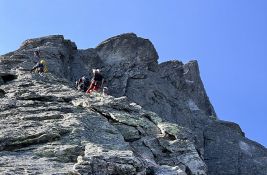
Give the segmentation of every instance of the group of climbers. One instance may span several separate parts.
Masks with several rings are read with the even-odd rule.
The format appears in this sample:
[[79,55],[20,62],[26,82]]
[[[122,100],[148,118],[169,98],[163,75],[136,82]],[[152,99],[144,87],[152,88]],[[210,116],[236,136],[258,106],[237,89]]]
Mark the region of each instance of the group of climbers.
[[103,91],[103,94],[107,94],[107,87],[103,87],[104,79],[101,73],[100,74],[100,69],[92,69],[93,75],[93,77],[91,81],[89,81],[89,80],[86,76],[82,76],[77,82],[76,80],[76,88],[79,90],[89,94],[94,91],[97,92],[99,92],[102,87]]
[[[102,87],[104,82],[104,79],[101,73],[100,74],[100,69],[92,69],[93,75],[93,77],[91,81],[85,76],[82,76],[79,80],[75,82],[77,90],[82,91],[89,94],[94,91],[97,92],[99,92],[101,88],[104,95],[106,95],[108,90],[108,88],[106,87]],[[39,73],[40,74],[48,72],[48,68],[46,63],[44,59],[41,59],[39,51],[34,51],[34,58],[35,62],[37,62],[35,66],[31,69],[31,72]]]

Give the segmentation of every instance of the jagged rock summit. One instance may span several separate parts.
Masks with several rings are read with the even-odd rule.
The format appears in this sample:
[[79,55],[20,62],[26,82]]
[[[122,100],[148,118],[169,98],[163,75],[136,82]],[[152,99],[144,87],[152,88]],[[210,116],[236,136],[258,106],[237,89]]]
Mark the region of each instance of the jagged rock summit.
[[[56,35],[26,40],[17,51],[0,56],[0,174],[81,174],[104,175],[127,174],[152,175],[267,175],[267,152],[266,148],[246,138],[238,124],[219,120],[212,105],[209,100],[201,80],[197,61],[191,61],[185,64],[177,60],[158,63],[158,55],[153,45],[149,40],[139,37],[132,33],[128,33],[113,37],[102,42],[97,47],[84,50],[79,50],[74,42],[67,40],[61,35]],[[92,76],[91,68],[100,68],[106,80],[105,86],[109,87],[109,96],[104,96],[98,93],[88,95],[74,90],[74,81],[83,75]],[[29,71],[37,60],[33,56],[33,52],[38,50],[49,66],[49,73],[42,75],[36,74]]]

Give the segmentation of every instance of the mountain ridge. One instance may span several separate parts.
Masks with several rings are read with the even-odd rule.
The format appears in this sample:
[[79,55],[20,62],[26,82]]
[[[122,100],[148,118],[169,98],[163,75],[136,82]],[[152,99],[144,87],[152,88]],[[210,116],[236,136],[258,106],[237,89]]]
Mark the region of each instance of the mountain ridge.
[[[191,61],[185,64],[177,60],[158,63],[158,53],[151,42],[132,33],[127,33],[107,39],[94,48],[79,50],[74,42],[64,39],[63,35],[56,35],[26,40],[17,51],[11,52],[0,57],[0,85],[1,110],[0,114],[2,122],[16,131],[1,128],[1,133],[10,133],[0,135],[2,142],[0,146],[1,153],[4,158],[0,158],[0,164],[5,165],[4,160],[15,161],[11,154],[21,153],[16,156],[26,156],[34,168],[33,159],[38,160],[41,168],[36,170],[29,168],[34,173],[42,172],[45,168],[41,164],[45,165],[62,166],[66,173],[95,174],[123,174],[127,173],[134,174],[227,174],[267,174],[267,152],[266,148],[246,138],[238,124],[217,119],[216,113],[207,95],[201,79],[197,61]],[[83,75],[91,76],[91,68],[100,68],[106,80],[106,85],[109,89],[109,94],[115,97],[94,95],[88,96],[72,90],[74,81]],[[116,158],[112,143],[117,143],[116,139],[107,143],[97,140],[90,132],[90,120],[86,119],[86,114],[97,124],[102,124],[110,128],[101,136],[109,135],[109,131],[114,134],[131,159],[126,159],[123,152]],[[42,57],[48,62],[49,73],[42,76],[28,72],[35,63],[33,52],[39,50]],[[0,172],[8,173],[22,172],[7,164]],[[21,135],[17,132],[20,128],[16,126],[21,120],[26,122],[21,125],[32,130],[27,130]],[[83,124],[86,132],[77,131],[80,127],[69,121],[76,120]],[[31,115],[32,108],[37,104],[39,115]],[[64,154],[68,158],[64,159],[59,151],[62,146]],[[69,142],[67,138],[76,138],[77,142]],[[102,132],[103,128],[99,127],[95,135]],[[27,164],[21,164],[21,169],[27,169]],[[59,169],[48,169],[52,173],[56,173]],[[10,124],[7,120],[14,116],[14,120]],[[33,129],[41,132],[37,135],[33,134]],[[107,150],[107,154],[103,150],[97,151],[104,146]],[[128,109],[131,103],[135,108]],[[166,124],[154,121],[163,120]],[[49,124],[55,129],[49,130]],[[62,126],[62,131],[55,126]],[[79,110],[83,111],[81,119]],[[143,121],[135,124],[135,120]],[[55,108],[51,108],[50,104],[55,105]],[[20,139],[26,139],[26,144]],[[152,119],[149,111],[153,112]],[[139,155],[146,155],[149,157],[143,157]],[[71,126],[66,126],[69,122]]]

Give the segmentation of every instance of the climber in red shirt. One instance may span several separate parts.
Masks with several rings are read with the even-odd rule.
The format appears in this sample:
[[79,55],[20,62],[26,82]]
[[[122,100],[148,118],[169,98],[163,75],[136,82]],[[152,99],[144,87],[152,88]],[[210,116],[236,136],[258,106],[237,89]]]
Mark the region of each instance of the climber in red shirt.
[[91,81],[91,83],[89,87],[86,92],[87,93],[89,94],[90,93],[93,91],[99,91],[99,90],[102,86],[104,79],[102,75],[100,74],[100,70],[98,69],[93,69],[93,77]]

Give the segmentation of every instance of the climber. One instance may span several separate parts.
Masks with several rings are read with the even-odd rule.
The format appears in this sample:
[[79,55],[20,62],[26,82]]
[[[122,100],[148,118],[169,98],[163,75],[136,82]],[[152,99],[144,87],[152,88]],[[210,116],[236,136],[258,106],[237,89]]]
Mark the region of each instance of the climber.
[[37,63],[40,59],[40,52],[38,51],[34,51],[34,62]]
[[43,60],[39,61],[31,70],[31,72],[35,71],[36,73],[40,73],[47,72],[47,69],[46,62]]
[[77,90],[85,92],[88,88],[90,84],[90,83],[89,79],[85,76],[83,76],[77,81],[76,82],[76,86]]
[[98,90],[102,87],[104,80],[103,76],[100,74],[100,70],[98,69],[94,69],[92,70],[93,72],[93,77],[91,81],[91,83],[89,87],[86,92],[87,93],[91,93],[93,91],[100,91]]

